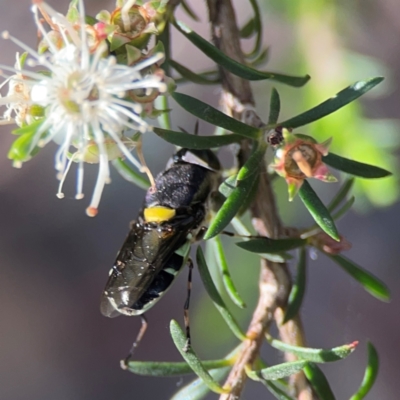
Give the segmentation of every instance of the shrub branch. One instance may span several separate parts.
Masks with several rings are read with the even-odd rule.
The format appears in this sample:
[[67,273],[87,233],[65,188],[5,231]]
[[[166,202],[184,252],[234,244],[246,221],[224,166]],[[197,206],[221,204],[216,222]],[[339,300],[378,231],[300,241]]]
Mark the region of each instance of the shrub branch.
[[[296,318],[281,326],[291,287],[291,277],[286,264],[271,262],[265,259],[261,259],[261,268],[259,284],[259,298],[246,334],[247,338],[233,368],[226,381],[225,385],[231,388],[231,393],[221,395],[220,400],[230,400],[239,399],[244,388],[247,376],[245,371],[248,366],[252,366],[258,357],[265,336],[273,320],[277,324],[281,339],[287,343],[303,346],[305,342],[300,317]],[[245,63],[240,44],[239,32],[233,8],[230,0],[207,0],[213,41],[218,48],[230,57],[241,63]],[[226,113],[253,126],[260,127],[263,123],[254,110],[254,99],[249,82],[220,68],[223,92],[221,99],[221,105]],[[274,238],[282,237],[283,229],[277,210],[275,199],[268,175],[264,165],[259,178],[257,194],[251,207],[253,225],[259,234]],[[307,400],[316,399],[303,373],[299,373],[293,376],[290,383],[294,393],[299,400]],[[248,141],[244,140],[241,144],[241,149],[238,155],[240,167],[244,164],[249,157],[251,148]],[[286,360],[294,360],[294,355],[286,354]]]

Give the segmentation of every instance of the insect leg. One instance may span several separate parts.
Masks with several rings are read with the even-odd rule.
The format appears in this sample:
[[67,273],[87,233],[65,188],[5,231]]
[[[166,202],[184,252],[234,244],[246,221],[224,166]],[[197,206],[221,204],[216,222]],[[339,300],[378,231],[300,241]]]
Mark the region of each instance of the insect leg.
[[266,236],[256,235],[243,235],[227,231],[224,230],[219,233],[222,234],[232,237],[238,238],[255,239],[266,238]]
[[[239,238],[254,239],[265,238],[264,236],[256,235],[244,235],[238,234],[228,231],[227,231],[224,230],[219,233],[232,237]],[[206,226],[202,226],[199,230],[195,238],[196,241],[201,241],[203,238],[208,228]]]
[[190,349],[191,345],[190,327],[189,320],[189,312],[190,298],[192,286],[192,276],[193,266],[193,262],[189,257],[188,261],[188,265],[189,269],[187,287],[187,297],[184,306],[184,320],[186,331],[186,336],[187,338],[183,351],[187,352]]
[[[240,238],[251,239],[255,239],[266,238],[266,236],[256,235],[243,235],[224,230],[219,233],[226,235],[230,237]],[[202,240],[208,228],[206,226],[202,226],[199,230],[196,236],[196,241],[198,241]]]
[[126,369],[128,368],[128,363],[132,357],[135,351],[143,337],[146,331],[148,326],[148,322],[146,317],[143,315],[141,315],[141,319],[142,325],[136,338],[128,354],[125,358],[125,359],[121,360],[121,368],[125,370]]

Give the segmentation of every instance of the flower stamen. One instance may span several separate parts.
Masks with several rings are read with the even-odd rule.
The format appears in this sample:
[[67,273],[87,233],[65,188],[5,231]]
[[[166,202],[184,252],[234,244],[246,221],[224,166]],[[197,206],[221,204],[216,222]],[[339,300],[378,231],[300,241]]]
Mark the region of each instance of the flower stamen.
[[127,0],[123,7],[121,9],[121,19],[123,23],[124,29],[127,32],[131,31],[131,25],[129,13],[130,10],[136,2],[136,0]]
[[140,171],[143,172],[148,176],[151,186],[151,187],[154,191],[156,188],[155,180],[153,175],[150,170],[147,166],[143,153],[142,148],[142,142],[143,141],[139,140],[136,147],[136,151],[139,159],[142,164]]
[[[55,167],[58,173],[59,182],[57,196],[64,197],[63,186],[73,163],[77,163],[76,199],[83,198],[84,163],[99,163],[98,174],[93,194],[87,213],[92,216],[96,214],[104,187],[110,180],[109,161],[119,157],[124,157],[137,168],[148,175],[153,186],[154,178],[146,165],[139,142],[138,155],[140,162],[130,153],[137,144],[137,138],[128,130],[143,133],[153,128],[143,119],[143,115],[151,115],[154,99],[167,89],[163,72],[158,65],[164,58],[164,53],[147,54],[140,48],[136,49],[135,57],[130,59],[129,65],[119,64],[117,58],[108,54],[107,35],[97,36],[96,29],[86,24],[83,0],[74,1],[67,17],[57,12],[42,0],[34,0],[31,8],[41,41],[38,52],[4,31],[1,37],[11,41],[26,51],[30,58],[25,62],[25,54],[15,68],[0,65],[0,75],[5,77],[9,88],[7,97],[0,98],[0,104],[6,105],[7,111],[3,114],[4,119],[11,120],[11,115],[23,125],[36,124],[30,133],[28,145],[24,149],[24,156],[15,156],[14,165],[19,165],[30,158],[33,150],[44,146],[53,140],[60,146],[55,155]],[[122,7],[121,14],[125,28],[130,29],[132,14],[131,10],[135,5],[135,0],[127,0]],[[45,71],[38,72],[21,68],[23,63],[27,66],[44,67]],[[92,50],[93,38],[97,41]],[[24,95],[18,95],[21,88]],[[4,71],[14,74],[9,76]]]
[[76,154],[73,154],[69,160],[66,167],[65,171],[62,173],[60,173],[60,182],[58,187],[58,191],[56,195],[59,199],[63,199],[65,196],[63,192],[62,193],[62,188],[66,179],[68,173],[72,164],[76,157]]

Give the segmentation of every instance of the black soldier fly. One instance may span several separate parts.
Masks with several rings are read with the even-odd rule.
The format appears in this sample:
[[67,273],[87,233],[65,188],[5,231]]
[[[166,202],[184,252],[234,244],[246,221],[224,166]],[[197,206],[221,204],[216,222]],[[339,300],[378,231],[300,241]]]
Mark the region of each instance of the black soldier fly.
[[112,268],[101,299],[101,313],[109,318],[121,315],[133,316],[140,315],[142,319],[142,327],[128,355],[122,363],[125,368],[147,327],[147,322],[143,314],[153,306],[168,289],[186,264],[189,266],[188,293],[184,308],[184,315],[187,338],[187,349],[190,345],[190,335],[188,313],[191,285],[191,277],[193,264],[189,257],[190,247],[193,242],[201,239],[204,230],[203,223],[206,219],[209,206],[210,194],[217,190],[220,177],[220,162],[211,150],[195,150],[181,149],[171,158],[166,169],[156,177],[154,186],[147,190],[143,206],[136,221],[132,222],[130,231],[120,251]]

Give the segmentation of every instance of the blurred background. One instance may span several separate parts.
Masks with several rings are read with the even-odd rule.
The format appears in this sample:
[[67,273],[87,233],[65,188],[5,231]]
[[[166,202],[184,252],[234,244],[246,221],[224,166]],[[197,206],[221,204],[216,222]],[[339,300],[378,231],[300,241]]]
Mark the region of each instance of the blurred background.
[[[43,400],[168,399],[188,378],[157,379],[135,376],[119,369],[119,360],[125,356],[140,327],[140,319],[122,317],[108,320],[99,313],[99,299],[116,254],[127,234],[129,222],[135,218],[143,198],[143,191],[126,182],[113,170],[113,184],[105,188],[98,217],[89,219],[85,214],[97,172],[97,166],[85,168],[85,200],[74,201],[75,175],[70,173],[65,188],[65,200],[56,199],[57,182],[53,162],[56,145],[49,145],[20,170],[12,168],[6,154],[13,139],[10,126],[1,126],[0,147],[0,305],[0,398],[8,400]],[[345,156],[398,171],[400,100],[400,2],[392,0],[371,1],[301,0],[297,2],[270,0],[261,2],[264,27],[264,44],[270,47],[270,60],[265,69],[296,75],[310,74],[312,79],[303,90],[276,85],[281,95],[283,120],[319,103],[355,81],[378,75],[386,76],[385,83],[361,100],[301,131],[323,140],[333,136],[332,150]],[[400,325],[399,313],[400,255],[399,236],[400,214],[398,178],[375,181],[360,181],[356,187],[355,209],[337,224],[341,232],[354,246],[346,255],[387,283],[392,293],[392,303],[386,304],[373,298],[339,268],[322,255],[309,263],[309,280],[302,316],[308,343],[312,347],[332,347],[356,340],[361,341],[357,351],[344,361],[323,366],[337,399],[348,399],[360,384],[366,363],[366,341],[372,341],[380,354],[381,367],[378,379],[368,399],[397,399],[399,390],[400,351],[399,347]],[[183,305],[186,293],[186,273],[182,273],[171,291],[147,315],[151,326],[134,358],[142,360],[181,360],[169,334],[168,326],[171,317],[183,324]],[[236,343],[204,292],[199,277],[195,271],[191,313],[193,345],[202,358],[222,358]],[[232,275],[250,311],[257,301],[258,258],[234,250],[233,240],[223,240],[232,266]],[[29,9],[30,1],[1,0],[0,26],[32,47],[36,45],[36,29]],[[213,65],[177,33],[173,32],[173,57],[188,67],[201,72]],[[278,179],[276,185],[280,211],[285,222],[298,226],[305,226],[312,221],[300,202],[288,203],[285,184]],[[145,138],[145,156],[153,172],[162,170],[173,148],[149,133]],[[218,87],[186,85],[179,89],[218,107],[219,93]],[[260,116],[266,115],[271,84],[266,81],[253,84]],[[190,1],[201,17],[203,23],[195,23],[180,12],[179,16],[205,37],[209,37],[204,4]],[[191,132],[196,122],[172,104],[174,129],[180,126]],[[14,65],[16,47],[7,40],[1,43],[0,64]],[[113,9],[114,1],[86,0],[87,13],[94,16],[102,8]],[[249,383],[244,399],[272,398],[262,387]],[[251,10],[246,1],[236,0],[237,14],[242,25],[251,17]],[[333,196],[336,186],[315,184],[316,190],[326,202]],[[265,347],[263,355],[270,363],[283,361],[278,353]],[[48,1],[59,11],[65,13],[69,4],[66,0]],[[249,311],[234,312],[243,327],[248,326]],[[202,133],[211,133],[211,128],[200,124]],[[251,49],[251,41],[245,40],[244,49]]]

